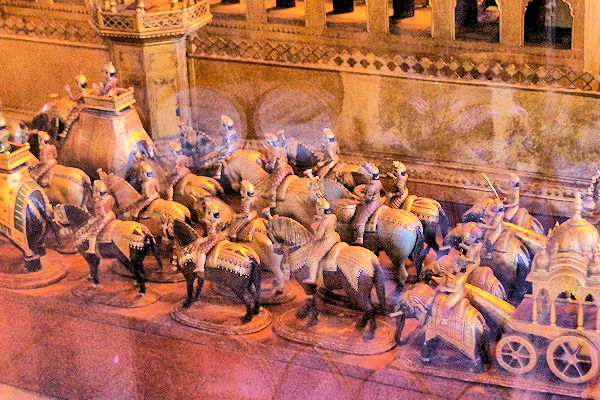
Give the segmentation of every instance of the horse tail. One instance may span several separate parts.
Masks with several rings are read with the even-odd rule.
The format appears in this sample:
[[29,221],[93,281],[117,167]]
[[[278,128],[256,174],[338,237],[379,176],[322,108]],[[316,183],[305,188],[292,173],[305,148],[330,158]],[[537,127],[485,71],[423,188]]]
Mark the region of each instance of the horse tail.
[[444,210],[440,204],[439,205],[439,201],[437,205],[439,216],[439,223],[442,239],[447,235],[449,226],[449,221],[447,216]]
[[253,255],[250,259],[251,265],[250,278],[248,284],[248,288],[251,293],[250,288],[253,286],[255,290],[254,302],[256,307],[259,307],[260,298],[261,290],[261,270],[260,263]]
[[424,245],[425,241],[423,230],[421,226],[417,226],[415,230],[416,237],[414,246],[410,253],[409,258],[415,268],[417,273],[417,277],[419,277],[422,269],[422,264],[425,257],[423,250]]
[[385,290],[385,274],[378,262],[373,262],[374,274],[374,283],[377,297],[379,301],[382,313],[386,314],[388,312],[387,308]]
[[148,244],[152,253],[160,268],[162,269],[162,261],[160,257],[159,250],[155,239],[153,235],[149,232],[147,232],[145,238],[145,240]]

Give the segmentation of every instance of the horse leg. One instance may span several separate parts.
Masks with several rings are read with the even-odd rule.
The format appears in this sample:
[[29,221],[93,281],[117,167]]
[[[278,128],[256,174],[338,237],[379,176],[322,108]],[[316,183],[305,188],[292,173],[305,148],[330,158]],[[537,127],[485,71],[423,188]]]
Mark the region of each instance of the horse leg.
[[83,256],[88,264],[90,270],[90,274],[93,284],[94,287],[97,287],[100,283],[98,275],[98,268],[100,261],[100,259],[94,254],[87,253]]
[[[307,298],[303,305],[297,313],[297,318],[302,319],[306,318],[311,310],[313,306],[314,302],[314,295],[316,292],[316,285],[313,284],[301,283],[303,289],[306,294]],[[301,282],[301,280],[298,281]]]
[[203,285],[204,281],[204,277],[197,273],[196,272],[197,279],[197,283],[196,290],[194,294],[193,301],[197,301],[199,299]]
[[369,328],[368,330],[363,337],[363,341],[368,341],[373,340],[374,336],[375,336],[375,332],[377,325],[374,308],[372,306],[371,308],[366,314],[368,317],[369,324]]
[[193,301],[194,283],[196,279],[197,275],[193,272],[195,265],[189,261],[180,268],[183,274],[186,281],[186,290],[187,296],[183,304],[183,308],[188,308],[192,305]]
[[133,254],[130,263],[130,269],[133,273],[137,283],[139,286],[139,291],[138,296],[142,296],[146,293],[145,278],[145,273],[143,264],[139,254]]
[[246,308],[246,313],[241,320],[243,324],[247,323],[251,321],[253,317],[252,301],[252,297],[247,289],[247,285],[240,286],[232,286],[231,288],[239,299],[245,304]]

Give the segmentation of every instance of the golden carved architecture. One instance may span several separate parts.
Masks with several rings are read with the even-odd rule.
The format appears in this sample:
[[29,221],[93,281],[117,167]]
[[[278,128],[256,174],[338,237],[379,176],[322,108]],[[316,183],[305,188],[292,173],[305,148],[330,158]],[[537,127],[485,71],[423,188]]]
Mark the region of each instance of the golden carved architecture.
[[[446,201],[469,203],[490,191],[479,171],[501,180],[507,171],[517,171],[523,179],[522,200],[537,212],[552,215],[567,215],[574,190],[584,188],[600,164],[596,158],[600,56],[595,47],[600,35],[595,21],[600,13],[600,5],[590,0],[553,0],[552,12],[545,11],[541,0],[485,1],[473,15],[472,2],[465,0],[433,0],[410,6],[411,1],[356,1],[352,12],[336,13],[330,0],[309,0],[283,4],[260,0],[244,0],[232,3],[203,0],[155,4],[107,2],[1,0],[0,5],[0,91],[7,115],[28,118],[77,74],[83,71],[91,81],[100,80],[100,66],[112,59],[120,75],[121,87],[134,86],[142,123],[155,140],[176,135],[179,109],[183,120],[211,135],[220,135],[220,114],[230,115],[240,135],[250,140],[284,128],[288,134],[314,145],[324,126],[335,130],[344,158],[356,161],[367,155],[383,166],[398,158],[410,168],[412,192]],[[396,13],[409,16],[397,20]]]

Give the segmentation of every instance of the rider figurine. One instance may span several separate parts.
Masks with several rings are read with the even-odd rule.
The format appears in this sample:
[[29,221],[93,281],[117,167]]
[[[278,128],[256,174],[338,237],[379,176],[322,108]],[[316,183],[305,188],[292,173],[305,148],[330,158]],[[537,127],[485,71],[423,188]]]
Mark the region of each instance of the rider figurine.
[[191,173],[190,169],[188,167],[188,158],[184,155],[180,144],[175,142],[170,142],[169,144],[175,156],[174,165],[173,171],[169,179],[170,185],[168,191],[169,195],[168,197],[171,201],[173,197],[173,192],[174,188],[183,178]]
[[491,214],[486,215],[484,223],[481,228],[485,230],[484,236],[484,242],[485,244],[483,258],[490,258],[493,251],[494,245],[499,238],[503,230],[503,223],[505,211],[503,203],[499,200],[495,200],[491,210]]
[[179,109],[177,109],[175,114],[179,117],[179,121],[178,128],[179,128],[178,135],[183,154],[187,157],[192,158],[196,148],[197,140],[197,135],[195,130],[189,125],[186,122],[183,118],[181,118]]
[[141,191],[142,197],[133,206],[132,215],[136,218],[138,218],[141,212],[155,200],[159,198],[160,188],[158,179],[154,175],[151,165],[147,163],[143,163],[142,170],[142,178]]
[[388,205],[392,208],[397,209],[401,209],[405,201],[408,196],[407,179],[408,179],[407,173],[407,169],[403,163],[398,161],[394,161],[392,169],[388,176],[394,179],[395,188],[393,192],[387,194]]
[[202,221],[206,234],[204,237],[199,237],[193,244],[197,258],[195,271],[199,276],[203,276],[206,259],[207,255],[218,242],[218,235],[216,229],[216,225],[220,215],[219,212],[218,206],[210,201],[207,201],[205,208],[205,215]]
[[325,177],[334,167],[339,161],[339,147],[338,143],[335,139],[334,133],[328,128],[323,128],[323,137],[322,150],[324,154],[324,159],[316,164],[319,168],[318,172],[318,176]]
[[287,153],[276,136],[272,134],[267,134],[266,139],[270,146],[269,149],[269,159],[266,165],[266,170],[270,171],[271,177],[269,188],[270,207],[272,208],[276,206],[276,196],[278,187],[288,175],[293,175],[292,167],[288,164]]
[[233,129],[233,121],[230,117],[226,115],[222,115],[221,119],[223,131],[222,145],[221,156],[226,158],[230,156],[235,150],[237,143],[238,136],[236,130]]
[[515,174],[511,172],[509,183],[507,188],[499,190],[503,200],[505,212],[503,217],[507,220],[511,220],[517,213],[519,209],[520,191],[520,181],[519,177]]
[[[38,134],[38,140],[40,149],[39,152],[39,162],[31,171],[31,175],[34,180],[38,181],[54,166],[58,164],[56,159],[58,155],[57,152],[56,147],[50,143],[50,137],[47,132],[39,131]],[[47,186],[45,184],[39,183],[43,186]]]
[[363,245],[363,238],[367,221],[371,216],[383,203],[381,196],[382,185],[379,179],[379,169],[374,165],[367,162],[361,166],[362,171],[370,178],[370,180],[365,187],[363,196],[357,208],[356,215],[354,219],[354,225],[355,233],[354,244]]
[[0,114],[0,153],[10,152],[11,150],[11,146],[9,142],[10,136],[10,134],[7,128],[7,120],[2,116],[4,115]]
[[85,75],[80,74],[75,77],[76,85],[73,90],[69,85],[65,86],[65,89],[69,95],[72,101],[76,103],[69,113],[65,121],[64,128],[58,136],[62,138],[66,136],[70,129],[73,123],[78,119],[84,100],[84,96],[87,92],[88,81]]
[[446,300],[440,311],[441,321],[441,325],[447,325],[451,310],[465,297],[465,286],[472,271],[480,265],[480,252],[482,244],[465,238],[465,242],[460,244],[461,247],[464,251],[464,253],[455,258],[455,262],[445,268],[441,268],[443,275],[443,281],[436,287],[436,291],[447,294]]
[[234,219],[229,230],[228,236],[232,241],[236,241],[239,233],[246,225],[248,223],[258,216],[255,207],[256,202],[255,193],[255,189],[252,183],[246,180],[242,180],[240,187],[241,203],[241,208],[240,212],[234,215]]
[[115,205],[115,201],[112,195],[108,194],[108,189],[105,183],[101,180],[95,180],[93,186],[94,216],[89,221],[83,235],[79,237],[76,244],[78,245],[88,240],[88,247],[86,252],[90,254],[96,254],[96,241],[99,234],[110,222],[116,219],[113,209]]
[[321,197],[316,201],[316,212],[310,226],[312,234],[314,235],[314,241],[309,254],[307,262],[309,269],[309,277],[302,282],[309,284],[317,284],[317,278],[319,275],[319,266],[320,262],[336,243],[340,242],[340,235],[336,232],[337,220],[331,209],[329,203],[325,198]]
[[117,81],[118,81],[116,68],[114,66],[112,62],[108,62],[103,69],[104,78],[104,82],[100,84],[94,86],[98,91],[98,96],[112,96],[117,86]]

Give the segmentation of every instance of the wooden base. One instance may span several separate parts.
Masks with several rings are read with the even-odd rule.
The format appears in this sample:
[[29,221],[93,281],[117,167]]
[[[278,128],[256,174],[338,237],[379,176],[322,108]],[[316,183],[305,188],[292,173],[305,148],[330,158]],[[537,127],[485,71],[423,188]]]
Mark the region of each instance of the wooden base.
[[296,315],[299,309],[293,309],[286,312],[277,319],[274,329],[278,335],[286,339],[324,349],[359,355],[370,355],[383,353],[395,347],[394,335],[395,329],[382,319],[378,319],[374,339],[365,342],[362,338],[367,328],[356,330],[356,323],[361,315],[350,311],[339,313],[327,308],[319,314],[318,324],[311,327],[307,327],[307,319],[298,319]]
[[47,250],[47,255],[41,258],[41,262],[42,266],[41,270],[34,272],[28,272],[25,267],[24,263],[23,256],[16,248],[6,241],[0,241],[0,254],[3,254],[0,264],[0,287],[12,289],[30,289],[39,288],[53,284],[64,278],[68,273],[68,268],[58,254],[51,250]]
[[[568,385],[553,378],[542,360],[536,368],[538,375],[513,376],[502,371],[495,365],[483,374],[470,373],[465,359],[448,348],[448,363],[424,366],[418,362],[420,347],[398,346],[379,354],[359,356],[348,354],[317,344],[302,344],[282,337],[280,326],[266,328],[243,337],[202,332],[175,321],[171,315],[174,306],[180,304],[185,292],[185,284],[167,283],[150,287],[162,296],[149,307],[127,309],[87,303],[84,298],[73,296],[73,288],[89,289],[90,282],[80,280],[89,272],[83,257],[72,255],[59,258],[70,268],[69,276],[53,285],[33,290],[20,291],[0,289],[0,307],[3,311],[0,326],[0,382],[63,398],[178,400],[203,398],[218,399],[248,399],[283,398],[287,400],[400,398],[408,400],[433,399],[490,399],[525,398],[529,400],[566,399],[565,394],[600,399],[600,385],[597,380],[585,385]],[[295,318],[295,312],[305,299],[300,289],[291,303],[268,307],[275,319]],[[107,262],[100,265],[102,288],[108,289],[112,279],[121,280],[124,288],[133,290],[133,282],[110,273]],[[348,314],[347,332],[355,338],[357,347],[362,345],[362,333],[353,329],[358,316]],[[244,313],[243,306],[235,305],[231,316],[237,322]],[[416,321],[408,319],[404,334],[414,336]],[[304,331],[301,325],[296,331],[314,333],[319,326]],[[390,329],[393,325],[393,320],[382,318]],[[330,325],[329,332],[340,327],[338,323]],[[324,314],[319,320],[319,325],[326,323]]]
[[84,300],[85,304],[99,304],[113,307],[128,308],[133,308],[144,307],[154,303],[161,297],[158,293],[147,287],[146,292],[142,297],[139,293],[139,288],[133,286],[131,281],[120,278],[118,279],[104,279],[100,286],[94,288],[91,281],[82,282],[72,290],[73,295]]
[[245,323],[241,320],[245,312],[244,307],[225,302],[220,302],[218,298],[201,296],[199,300],[193,304],[188,308],[183,308],[180,304],[174,307],[170,314],[175,321],[190,327],[203,331],[228,335],[244,335],[258,332],[268,327],[272,321],[272,317],[269,311],[261,307],[259,313],[253,317],[250,322]]

